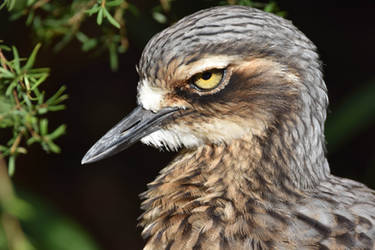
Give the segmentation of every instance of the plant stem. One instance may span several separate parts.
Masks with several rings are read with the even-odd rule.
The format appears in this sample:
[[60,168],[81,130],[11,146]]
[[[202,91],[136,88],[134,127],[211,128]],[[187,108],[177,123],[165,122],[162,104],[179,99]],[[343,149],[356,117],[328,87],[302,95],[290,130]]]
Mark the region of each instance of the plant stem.
[[19,133],[14,142],[12,146],[11,145],[10,153],[13,154],[15,153],[18,146],[21,140],[22,136],[22,135],[23,134]]
[[4,207],[0,210],[3,211],[0,215],[0,223],[2,223],[6,236],[9,250],[29,250],[33,249],[33,248],[26,238],[23,232],[19,222],[17,218],[10,214],[5,212],[4,205],[6,208],[6,203],[10,204],[14,198],[15,200],[12,184],[8,174],[7,167],[2,155],[0,153],[0,206]]
[[0,51],[0,59],[1,65],[4,69],[8,70],[8,68],[5,62],[7,61],[4,55],[3,54],[1,48]]
[[36,2],[32,7],[34,10],[39,8],[50,1],[51,0],[40,0]]
[[16,90],[14,90],[12,91],[13,95],[13,96],[16,102],[16,107],[19,111],[21,108],[21,107],[17,94],[18,94]]

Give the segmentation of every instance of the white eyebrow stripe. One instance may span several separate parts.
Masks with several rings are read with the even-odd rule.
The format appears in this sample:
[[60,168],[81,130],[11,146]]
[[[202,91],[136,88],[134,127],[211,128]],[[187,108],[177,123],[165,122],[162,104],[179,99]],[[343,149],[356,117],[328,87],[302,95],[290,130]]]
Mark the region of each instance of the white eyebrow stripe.
[[143,79],[139,84],[138,89],[138,104],[142,106],[144,109],[149,110],[156,112],[160,110],[161,108],[161,104],[167,92],[164,90],[160,88],[154,87],[151,86],[147,79]]
[[212,69],[224,69],[234,60],[238,58],[237,56],[221,56],[217,55],[219,56],[211,56],[205,57],[185,67],[182,67],[184,72],[189,72],[189,73],[186,78],[189,78],[198,73],[199,73]]

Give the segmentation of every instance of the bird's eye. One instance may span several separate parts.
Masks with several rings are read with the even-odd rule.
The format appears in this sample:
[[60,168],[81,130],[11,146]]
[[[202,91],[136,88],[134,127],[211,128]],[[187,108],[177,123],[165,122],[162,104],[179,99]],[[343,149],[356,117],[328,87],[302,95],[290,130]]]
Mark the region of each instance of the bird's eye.
[[222,81],[224,74],[224,69],[214,69],[206,71],[197,74],[192,77],[192,84],[197,88],[200,90],[210,90],[216,88]]

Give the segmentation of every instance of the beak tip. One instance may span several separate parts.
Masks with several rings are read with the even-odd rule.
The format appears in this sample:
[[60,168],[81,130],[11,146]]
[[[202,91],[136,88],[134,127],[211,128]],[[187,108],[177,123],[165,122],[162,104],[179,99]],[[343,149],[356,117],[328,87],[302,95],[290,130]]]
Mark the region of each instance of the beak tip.
[[81,165],[84,165],[90,163],[90,156],[89,158],[87,154],[82,158],[81,163]]
[[88,162],[84,157],[81,161],[81,165],[84,165],[88,163]]
[[81,161],[81,165],[88,165],[86,164],[92,163],[98,160],[96,156],[97,156],[97,154],[93,154],[92,149],[90,149],[84,156]]
[[107,153],[112,151],[110,147],[106,150],[103,149],[101,141],[98,142],[91,147],[84,156],[81,161],[81,165],[85,165],[93,163],[105,158],[106,158],[112,154]]

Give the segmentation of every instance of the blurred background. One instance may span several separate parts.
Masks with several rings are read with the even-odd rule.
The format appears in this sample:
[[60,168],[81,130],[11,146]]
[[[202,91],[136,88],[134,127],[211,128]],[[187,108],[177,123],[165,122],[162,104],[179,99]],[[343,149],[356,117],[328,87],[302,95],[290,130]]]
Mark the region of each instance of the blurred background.
[[[147,189],[146,185],[154,179],[162,168],[174,157],[175,153],[162,152],[138,143],[125,151],[109,159],[86,166],[80,166],[81,159],[90,146],[118,121],[136,106],[136,91],[138,78],[135,68],[144,46],[151,36],[182,17],[204,8],[221,4],[226,1],[188,1],[176,0],[168,3],[167,10],[163,5],[166,1],[136,0],[128,2],[132,7],[121,13],[125,21],[126,29],[118,40],[120,44],[116,54],[104,39],[97,41],[93,49],[82,51],[82,40],[73,39],[55,49],[62,37],[55,37],[46,44],[37,34],[32,25],[25,25],[26,16],[13,21],[8,20],[15,13],[2,8],[0,12],[0,40],[9,45],[15,45],[22,56],[28,56],[38,41],[43,43],[36,62],[37,67],[51,67],[50,76],[42,88],[51,96],[62,85],[66,85],[69,99],[65,101],[66,110],[48,114],[50,127],[55,127],[62,123],[67,125],[66,134],[55,141],[62,149],[61,154],[46,154],[39,145],[35,144],[28,149],[29,153],[17,158],[15,175],[11,179],[19,197],[32,205],[34,215],[26,219],[20,218],[23,230],[36,249],[104,249],[108,250],[139,249],[145,244],[140,235],[142,229],[137,226],[137,218],[141,215],[139,194]],[[327,137],[328,158],[333,174],[357,180],[375,189],[375,83],[374,60],[375,56],[374,1],[368,0],[345,6],[342,2],[328,1],[277,1],[272,10],[290,20],[316,44],[323,62],[324,76],[329,92],[330,105],[326,129]],[[105,29],[111,29],[111,24],[104,20],[99,32],[96,13],[92,13],[91,19],[87,19],[79,28],[91,37],[104,36]],[[0,133],[0,144],[4,144],[5,131]],[[69,8],[72,1],[57,1]],[[247,5],[252,1],[236,1]],[[268,4],[269,1],[257,2]]]

